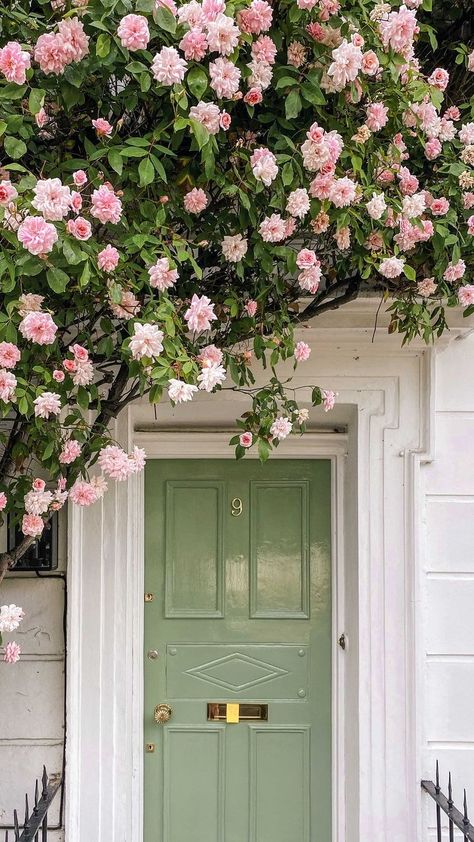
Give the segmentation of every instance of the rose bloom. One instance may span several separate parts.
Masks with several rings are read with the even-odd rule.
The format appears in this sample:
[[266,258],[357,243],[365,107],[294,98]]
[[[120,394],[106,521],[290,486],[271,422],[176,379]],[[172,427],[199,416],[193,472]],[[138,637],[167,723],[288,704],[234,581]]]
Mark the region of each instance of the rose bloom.
[[314,233],[319,234],[324,233],[328,230],[330,223],[330,219],[327,213],[320,211],[317,215],[311,222],[311,227]]
[[79,361],[84,362],[89,359],[89,354],[87,349],[77,343],[76,343],[69,347],[69,351],[73,354],[75,359]]
[[133,51],[146,49],[150,38],[150,34],[147,20],[145,16],[134,14],[128,14],[121,20],[117,30],[117,34],[121,41],[122,46]]
[[270,86],[273,74],[272,67],[270,64],[264,61],[259,61],[253,60],[246,66],[251,70],[251,74],[247,79],[247,83],[250,88],[257,88],[261,90],[265,90]]
[[389,258],[385,258],[381,263],[378,270],[383,276],[390,279],[395,278],[400,276],[403,270],[405,263],[405,259],[393,256]]
[[108,445],[99,452],[98,463],[105,474],[119,481],[123,481],[127,479],[131,473],[135,472],[133,464],[127,453],[121,448],[115,445]]
[[462,199],[463,197],[463,205],[464,209],[468,210],[474,207],[474,193],[469,192],[464,194],[463,193]]
[[287,212],[292,216],[301,219],[307,214],[310,209],[310,202],[307,190],[303,188],[299,188],[290,193],[287,200],[286,207]]
[[433,294],[437,288],[437,284],[432,276],[431,278],[426,278],[422,280],[417,283],[417,288],[418,292],[421,296],[426,298]]
[[474,50],[469,54],[468,61],[468,70],[472,72],[474,72]]
[[270,433],[272,437],[281,440],[285,439],[291,432],[292,428],[292,423],[288,418],[282,417],[277,417],[272,424],[270,428]]
[[218,385],[220,385],[226,379],[226,370],[222,365],[208,361],[204,361],[201,372],[198,376],[198,388],[209,393]]
[[159,289],[159,291],[163,292],[173,286],[176,282],[179,276],[178,272],[175,268],[171,268],[167,257],[158,259],[155,265],[151,266],[148,271],[150,286]]
[[459,133],[459,139],[463,145],[470,145],[474,143],[474,122],[470,122],[463,125]]
[[0,344],[0,366],[5,369],[12,369],[19,361],[21,357],[21,353],[18,347],[14,343],[3,341]]
[[370,201],[366,203],[367,210],[371,218],[377,220],[381,218],[387,207],[384,194],[383,193],[377,194],[374,192]]
[[55,336],[57,331],[57,327],[49,313],[37,312],[33,311],[26,314],[20,323],[19,330],[23,337],[40,345],[47,345],[52,344],[55,340]]
[[335,402],[336,393],[332,391],[321,389],[323,400],[323,407],[325,412],[327,412],[334,408]]
[[44,526],[44,522],[41,516],[32,514],[24,514],[22,521],[22,531],[25,536],[38,537],[43,532]]
[[55,369],[52,374],[53,378],[56,382],[60,383],[64,382],[65,376],[64,372],[60,370],[56,369]]
[[253,442],[253,436],[251,432],[250,431],[246,431],[239,436],[239,442],[242,447],[247,448],[251,447]]
[[16,199],[18,195],[16,188],[12,185],[10,179],[0,180],[0,205],[5,206],[9,205],[12,201]]
[[222,57],[218,57],[214,62],[209,63],[210,83],[210,87],[215,91],[218,98],[225,98],[229,99],[238,91],[240,82],[241,74],[240,69],[230,61]]
[[113,131],[113,127],[106,119],[102,118],[92,119],[92,124],[96,131],[98,137],[110,137]]
[[232,236],[224,236],[222,243],[222,251],[225,258],[231,262],[236,263],[240,261],[245,255],[248,249],[248,242],[246,238],[243,238],[241,234],[237,234]]
[[265,147],[255,149],[250,159],[253,174],[256,179],[263,182],[268,187],[276,177],[278,173],[278,168],[274,154]]
[[18,42],[10,41],[0,50],[0,72],[4,75],[8,82],[23,85],[26,80],[26,70],[30,68],[31,64],[31,59],[29,53],[22,50],[21,46]]
[[356,184],[350,179],[344,176],[343,178],[335,179],[330,189],[329,196],[330,201],[338,208],[349,206],[356,199]]
[[425,148],[425,155],[428,160],[434,160],[441,154],[442,150],[442,146],[440,142],[437,138],[432,138],[427,141]]
[[379,60],[376,54],[373,50],[369,50],[362,55],[361,69],[364,74],[371,76],[376,75],[379,69]]
[[201,365],[211,363],[219,365],[223,359],[223,352],[213,344],[206,346],[201,350],[198,359]]
[[178,51],[173,47],[163,47],[155,56],[151,68],[152,73],[155,79],[161,84],[170,86],[182,82],[187,68],[187,62],[179,56]]
[[140,310],[140,304],[134,293],[130,290],[125,289],[122,291],[120,303],[110,302],[110,309],[118,318],[129,319],[137,315]]
[[194,294],[189,307],[185,313],[184,317],[188,325],[189,330],[198,333],[209,330],[211,326],[211,322],[218,319],[214,312],[214,305],[209,298],[204,295],[200,297]]
[[318,264],[302,270],[298,277],[298,283],[302,290],[308,291],[312,294],[316,293],[319,287],[322,273],[321,272],[319,261]]
[[428,84],[442,91],[445,91],[448,85],[449,81],[449,73],[445,69],[441,68],[436,68],[428,78]]
[[60,413],[61,409],[60,395],[52,392],[46,391],[39,396],[34,400],[35,416],[47,419],[52,415],[57,415]]
[[273,213],[270,217],[265,217],[259,228],[259,232],[265,242],[279,242],[286,238],[286,226],[285,221],[281,218],[280,214]]
[[445,197],[441,197],[432,201],[429,207],[432,214],[436,216],[445,215],[449,211],[450,205],[449,201]]
[[4,662],[9,664],[16,663],[20,659],[21,651],[21,646],[14,641],[9,641],[5,646],[4,654],[3,658]]
[[52,179],[38,180],[34,188],[35,197],[32,202],[33,207],[40,211],[46,220],[55,221],[60,221],[69,213],[71,204],[71,193],[69,187],[63,185],[58,177]]
[[91,208],[91,215],[103,223],[110,222],[117,224],[121,218],[122,212],[122,205],[120,200],[110,188],[105,183],[97,189],[93,191],[91,198],[92,207]]
[[231,116],[225,110],[221,112],[219,119],[219,124],[220,128],[226,131],[230,128],[231,122]]
[[191,401],[194,393],[198,391],[198,387],[194,385],[185,383],[177,379],[169,379],[168,394],[171,400],[175,403],[179,403]]
[[36,255],[46,254],[51,251],[58,238],[57,232],[53,224],[47,222],[41,217],[27,216],[19,225],[17,233],[18,239],[22,244],[31,254]]
[[444,279],[449,282],[454,282],[460,280],[464,276],[466,269],[466,265],[463,260],[459,260],[455,263],[450,263],[446,269],[443,276]]
[[186,60],[201,61],[206,54],[208,46],[206,35],[199,29],[191,29],[190,31],[186,32],[179,44],[179,48],[183,51]]
[[[2,605],[0,609],[0,634],[6,633],[10,633],[16,630],[24,617],[24,612],[22,608],[13,603],[8,605]],[[3,493],[3,497],[7,500]]]
[[474,235],[474,215],[473,215],[468,218],[467,222],[468,226],[468,234],[472,236]]
[[461,305],[465,307],[469,306],[474,304],[474,285],[472,284],[461,286],[458,292],[458,299]]
[[73,173],[73,180],[75,185],[79,187],[84,186],[87,182],[87,176],[84,170],[78,170]]
[[257,88],[251,88],[245,95],[243,99],[245,103],[251,106],[254,106],[262,102],[263,98],[261,90]]
[[82,217],[77,217],[77,219],[67,221],[67,231],[78,240],[85,241],[89,239],[92,235],[92,228],[90,222]]
[[70,202],[71,208],[77,215],[82,208],[83,202],[82,197],[80,193],[76,191],[71,191],[70,198]]
[[388,108],[381,102],[369,104],[366,109],[366,124],[371,132],[376,132],[382,129],[388,121]]
[[68,63],[79,62],[89,53],[89,37],[85,34],[83,23],[76,17],[74,18],[66,18],[58,22],[58,36],[61,41],[66,54]]
[[22,318],[29,312],[40,312],[42,304],[44,300],[44,296],[39,295],[31,293],[27,293],[20,295],[19,300],[21,306],[19,309],[19,314]]
[[214,103],[208,103],[201,101],[195,106],[191,107],[189,113],[189,117],[198,121],[212,134],[218,134],[220,127],[220,111],[218,106]]
[[240,33],[239,27],[235,25],[232,18],[220,12],[214,20],[208,23],[207,28],[207,38],[210,51],[219,53],[226,56],[230,55],[238,45]]
[[77,505],[84,506],[89,506],[96,502],[99,496],[96,489],[92,484],[84,480],[78,479],[71,488],[69,494],[71,501]]
[[251,299],[251,300],[247,301],[245,305],[245,309],[249,317],[253,318],[255,315],[257,311],[258,307],[257,301]]
[[13,373],[4,369],[0,369],[0,399],[6,403],[10,401],[15,391],[17,384],[17,379]]
[[109,244],[105,248],[100,251],[97,256],[97,262],[99,269],[100,269],[108,273],[114,271],[118,264],[119,260],[119,253],[117,249]]
[[81,453],[81,445],[76,441],[71,439],[66,442],[59,456],[59,462],[63,464],[70,464],[78,458]]
[[314,251],[306,248],[303,248],[298,254],[296,258],[296,265],[301,269],[307,269],[320,263]]
[[201,188],[194,188],[184,195],[183,204],[187,212],[199,214],[207,207],[208,201],[206,194]]
[[159,356],[163,350],[163,346],[162,341],[164,337],[163,331],[159,330],[156,325],[135,323],[134,328],[134,336],[131,338],[129,346],[132,356],[135,360],[139,360],[144,357],[154,358]]
[[252,0],[250,7],[239,12],[238,17],[238,23],[242,31],[248,33],[257,35],[270,29],[273,16],[273,11],[271,5],[263,0]]
[[332,79],[335,88],[340,91],[345,87],[348,82],[354,82],[362,65],[362,52],[360,48],[349,42],[344,38],[342,43],[332,51],[332,56],[334,60],[331,64],[327,72]]
[[202,5],[202,12],[204,21],[208,23],[216,19],[218,15],[222,13],[225,9],[225,0],[203,0]]
[[[7,497],[5,493],[4,492],[0,492],[0,511],[4,510],[7,504]],[[1,611],[0,613],[0,628],[1,626]]]
[[258,39],[252,43],[251,50],[251,54],[253,59],[258,62],[264,62],[271,65],[274,64],[277,52],[277,47],[273,40],[268,35],[260,35]]
[[295,359],[299,362],[308,360],[311,353],[311,349],[309,345],[303,341],[300,341],[296,344],[294,353]]

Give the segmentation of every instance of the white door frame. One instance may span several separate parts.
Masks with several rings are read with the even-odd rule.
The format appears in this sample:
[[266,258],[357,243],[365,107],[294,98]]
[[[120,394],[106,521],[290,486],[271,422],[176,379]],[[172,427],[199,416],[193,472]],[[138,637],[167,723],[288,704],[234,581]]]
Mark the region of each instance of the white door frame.
[[[349,647],[344,655],[335,651],[334,664],[345,662],[345,675],[336,679],[345,685],[344,702],[333,718],[338,725],[337,771],[334,825],[336,842],[400,842],[419,837],[420,828],[417,645],[418,554],[417,495],[419,465],[430,449],[431,353],[416,348],[400,351],[398,344],[383,343],[376,351],[366,343],[371,331],[364,329],[362,337],[349,330],[336,336],[306,331],[303,338],[315,342],[315,363],[305,377],[296,376],[296,385],[311,381],[337,390],[348,428],[347,457],[339,453],[327,436],[308,435],[283,442],[278,454],[310,458],[319,447],[336,458],[338,483],[346,489],[336,531],[336,546],[345,563],[344,582],[337,581],[335,593],[342,593]],[[143,744],[143,479],[137,477],[126,483],[112,483],[102,502],[86,510],[70,507],[67,729],[67,792],[66,839],[71,842],[94,838],[98,842],[142,842]],[[137,433],[150,411],[145,403],[129,407],[115,423],[114,436],[125,447],[145,443],[151,456],[187,456],[195,446],[185,434]],[[209,421],[219,401],[236,401],[232,392],[209,400]],[[209,456],[201,439],[198,455]]]

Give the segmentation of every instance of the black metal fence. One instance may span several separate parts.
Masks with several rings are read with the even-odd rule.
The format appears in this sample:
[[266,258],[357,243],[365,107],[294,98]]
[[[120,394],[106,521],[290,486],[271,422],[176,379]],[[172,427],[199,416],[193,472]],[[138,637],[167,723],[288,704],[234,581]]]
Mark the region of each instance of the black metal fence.
[[[474,842],[474,827],[470,822],[468,814],[466,791],[464,789],[463,812],[461,812],[455,807],[452,796],[452,784],[451,773],[449,773],[448,780],[448,797],[441,791],[439,777],[439,765],[437,761],[436,766],[436,779],[435,783],[425,780],[421,782],[422,789],[431,796],[436,806],[436,820],[437,842],[442,842],[443,838],[453,842],[455,838],[455,828],[460,831],[465,842]],[[447,831],[449,835],[443,837],[443,812],[447,817]]]
[[27,793],[25,797],[25,811],[23,823],[19,822],[17,810],[14,810],[14,817],[11,837],[8,830],[5,831],[4,842],[47,842],[48,836],[48,812],[51,804],[61,786],[62,781],[60,775],[53,780],[49,779],[44,766],[41,781],[41,793],[38,779],[36,780],[34,796],[34,802],[30,813],[30,805]]

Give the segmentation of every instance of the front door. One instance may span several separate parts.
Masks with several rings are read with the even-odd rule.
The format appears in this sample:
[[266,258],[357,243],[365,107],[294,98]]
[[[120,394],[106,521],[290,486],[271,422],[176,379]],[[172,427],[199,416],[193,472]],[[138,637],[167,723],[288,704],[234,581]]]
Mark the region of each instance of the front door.
[[262,465],[253,459],[244,460],[151,460],[146,469],[145,736],[145,842],[331,842],[331,651],[330,460],[274,460]]

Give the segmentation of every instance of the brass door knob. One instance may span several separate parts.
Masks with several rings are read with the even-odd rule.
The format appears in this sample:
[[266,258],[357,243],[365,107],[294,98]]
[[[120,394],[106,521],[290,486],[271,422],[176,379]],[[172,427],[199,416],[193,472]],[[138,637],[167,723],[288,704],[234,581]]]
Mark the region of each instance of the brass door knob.
[[162,703],[156,706],[154,710],[154,719],[157,724],[163,724],[169,721],[172,715],[172,708],[167,704]]

